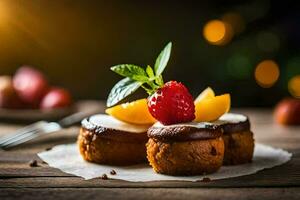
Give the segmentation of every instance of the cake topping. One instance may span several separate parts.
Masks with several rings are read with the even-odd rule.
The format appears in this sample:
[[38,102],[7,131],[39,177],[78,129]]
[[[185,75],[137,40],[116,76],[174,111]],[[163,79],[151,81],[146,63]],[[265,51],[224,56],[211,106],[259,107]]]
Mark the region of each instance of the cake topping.
[[87,129],[91,130],[92,129],[96,129],[100,127],[116,130],[124,131],[128,132],[137,133],[144,133],[148,131],[149,126],[145,125],[136,125],[122,122],[108,115],[103,114],[100,114],[92,116],[91,117],[82,121],[82,126]]
[[152,116],[149,111],[147,105],[147,99],[140,99],[129,103],[125,103],[106,109],[106,113],[112,116],[117,119],[128,123],[142,125],[152,124],[156,122],[156,121]]
[[[144,115],[140,117],[138,109],[129,109],[127,105],[131,105],[131,103],[107,109],[107,113],[116,118],[129,123],[140,124],[152,123],[155,121],[149,116],[149,112],[156,120],[165,125],[175,124],[179,123],[190,122],[194,120],[197,122],[205,122],[214,121],[230,110],[230,95],[226,94],[215,96],[214,91],[210,88],[208,88],[199,95],[194,102],[192,96],[186,87],[182,83],[174,81],[170,81],[164,84],[162,74],[168,62],[171,52],[172,44],[168,43],[157,58],[153,69],[148,65],[145,69],[139,66],[130,64],[122,64],[111,67],[111,70],[126,78],[118,82],[112,89],[108,97],[107,106],[110,107],[118,103],[141,87],[146,90],[149,96],[147,99],[148,112],[145,111],[145,107],[139,107]],[[137,108],[137,106],[133,106],[133,108]]]
[[116,84],[109,95],[107,102],[107,106],[113,106],[126,97],[131,94],[140,87],[146,90],[149,96],[147,100],[149,111],[153,117],[165,125],[192,121],[195,117],[195,107],[192,96],[183,84],[175,81],[171,81],[164,84],[162,74],[168,62],[171,52],[172,43],[168,43],[157,58],[153,69],[148,65],[145,70],[141,67],[135,65],[123,64],[112,67],[111,70],[122,76],[126,77]]
[[148,136],[151,138],[157,139],[161,141],[184,141],[197,140],[214,139],[222,136],[222,130],[221,126],[212,124],[213,123],[197,123],[192,122],[188,123],[169,125],[162,125],[161,123],[157,123],[148,129]]
[[195,103],[195,121],[199,122],[210,121],[214,121],[218,119],[225,113],[227,113],[230,109],[230,104],[231,100],[229,94],[225,94],[217,96],[216,97],[214,91],[210,88],[209,87],[205,90],[196,98]]
[[238,123],[247,121],[249,119],[244,115],[232,113],[227,113],[223,115],[218,119],[220,120],[217,120],[225,123],[227,122],[234,123]]
[[217,125],[232,124],[236,124],[248,121],[248,118],[244,115],[232,113],[227,113],[223,115],[218,119],[218,120],[210,122],[198,122],[192,121],[194,122],[181,123],[169,125],[163,125],[162,123],[158,122],[157,122],[151,127],[159,127],[161,128],[166,127],[164,128],[171,127],[188,126],[198,128],[204,128],[210,125]]
[[235,132],[245,131],[250,130],[250,124],[248,119],[245,115],[231,113],[227,113],[222,116],[218,120],[211,122],[191,122],[168,125],[165,125],[157,121],[153,126],[149,128],[148,133],[148,137],[159,139],[157,140],[184,141],[202,139],[208,139],[220,137],[223,131],[224,134]]
[[157,120],[166,125],[170,124],[174,124],[184,122],[188,122],[192,121],[195,117],[194,112],[195,112],[195,108],[192,96],[184,85],[175,81],[170,81],[156,91],[155,93],[148,97],[148,107],[150,112]]
[[187,126],[197,128],[205,128],[209,126],[209,125],[213,125],[213,123],[205,122],[190,122],[182,123],[167,125],[165,125],[159,122],[157,122],[151,127],[158,128],[171,128],[178,127]]
[[232,113],[227,113],[220,117],[220,119],[212,123],[217,124],[221,126],[223,130],[223,133],[226,134],[236,132],[241,132],[250,130],[250,123],[248,118],[244,115]]

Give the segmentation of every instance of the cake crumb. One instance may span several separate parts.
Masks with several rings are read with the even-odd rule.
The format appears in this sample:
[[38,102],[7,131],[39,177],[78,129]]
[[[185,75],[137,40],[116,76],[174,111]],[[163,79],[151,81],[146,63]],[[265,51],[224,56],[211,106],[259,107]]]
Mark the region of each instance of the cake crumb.
[[101,177],[101,179],[106,180],[108,179],[108,176],[105,174],[104,173]]
[[49,147],[44,150],[48,151],[52,149],[52,148],[53,147]]
[[112,175],[116,175],[116,171],[115,170],[111,170],[110,173]]
[[203,182],[210,182],[212,180],[210,178],[206,177],[205,177],[200,181]]
[[37,160],[32,160],[29,162],[29,166],[32,167],[38,167],[38,163]]

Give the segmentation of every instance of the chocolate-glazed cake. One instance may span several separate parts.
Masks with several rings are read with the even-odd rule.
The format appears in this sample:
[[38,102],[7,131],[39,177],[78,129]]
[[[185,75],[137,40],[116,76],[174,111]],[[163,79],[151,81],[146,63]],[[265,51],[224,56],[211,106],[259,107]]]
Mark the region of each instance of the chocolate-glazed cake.
[[224,161],[224,165],[235,165],[239,164],[248,163],[252,161],[253,154],[254,148],[254,139],[253,134],[250,129],[250,123],[248,117],[238,114],[229,113],[222,115],[219,120],[213,123],[220,124],[223,130],[223,138],[225,146]]
[[147,157],[150,164],[157,173],[172,175],[196,175],[212,173],[218,170],[222,165],[224,153],[224,143],[222,137],[222,129],[220,126],[209,123],[196,123],[192,122],[188,123],[164,126],[158,122],[148,129],[149,140],[147,144]]
[[82,121],[82,128],[80,129],[80,133],[78,137],[78,143],[81,154],[85,160],[101,164],[124,165],[134,164],[144,162],[146,161],[146,149],[145,145],[148,139],[147,134],[147,130],[149,126],[144,126],[128,124],[120,121],[112,117],[107,115],[99,114],[100,115],[95,115]]

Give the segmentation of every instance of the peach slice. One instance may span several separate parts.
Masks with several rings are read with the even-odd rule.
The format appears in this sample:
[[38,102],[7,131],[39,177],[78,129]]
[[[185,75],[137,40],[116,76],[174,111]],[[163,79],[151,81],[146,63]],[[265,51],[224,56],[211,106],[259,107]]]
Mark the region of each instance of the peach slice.
[[140,99],[135,101],[118,105],[110,108],[106,109],[106,113],[119,120],[127,123],[143,125],[156,123],[156,121],[152,116],[148,110],[147,101],[146,99]]
[[195,100],[195,102],[194,100],[195,104],[198,102],[202,101],[202,100],[211,98],[215,97],[215,94],[213,90],[211,89],[213,88],[208,87],[203,91],[201,92]]
[[[203,97],[199,98],[199,96],[195,101],[195,121],[199,122],[212,121],[216,120],[224,114],[228,112],[230,110],[230,106],[231,102],[230,94],[225,94],[217,96],[212,96],[212,92],[206,92],[204,91]],[[200,96],[203,92],[199,95]],[[207,89],[206,89],[206,90],[210,91]]]

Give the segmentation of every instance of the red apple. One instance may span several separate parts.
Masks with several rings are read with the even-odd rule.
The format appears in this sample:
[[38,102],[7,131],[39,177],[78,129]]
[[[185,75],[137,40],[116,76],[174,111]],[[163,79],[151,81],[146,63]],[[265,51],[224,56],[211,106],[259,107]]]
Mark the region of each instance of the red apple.
[[279,102],[275,109],[275,114],[274,112],[276,122],[280,124],[287,125],[300,125],[300,99],[292,98],[286,98],[288,99],[284,99]]
[[39,105],[39,104],[41,100],[48,90],[48,84],[46,79],[43,74],[39,71],[32,68],[28,66],[22,66],[16,73],[13,79],[13,85],[22,101],[23,101],[27,104],[29,104],[34,107]]
[[13,82],[11,77],[9,76],[0,76],[0,107],[3,108],[21,108],[23,105],[15,90],[13,86]]
[[72,98],[70,94],[67,90],[62,88],[55,87],[51,89],[50,89],[48,93],[44,96],[40,105],[40,108],[45,109],[49,109],[66,107],[70,106],[72,103]]

